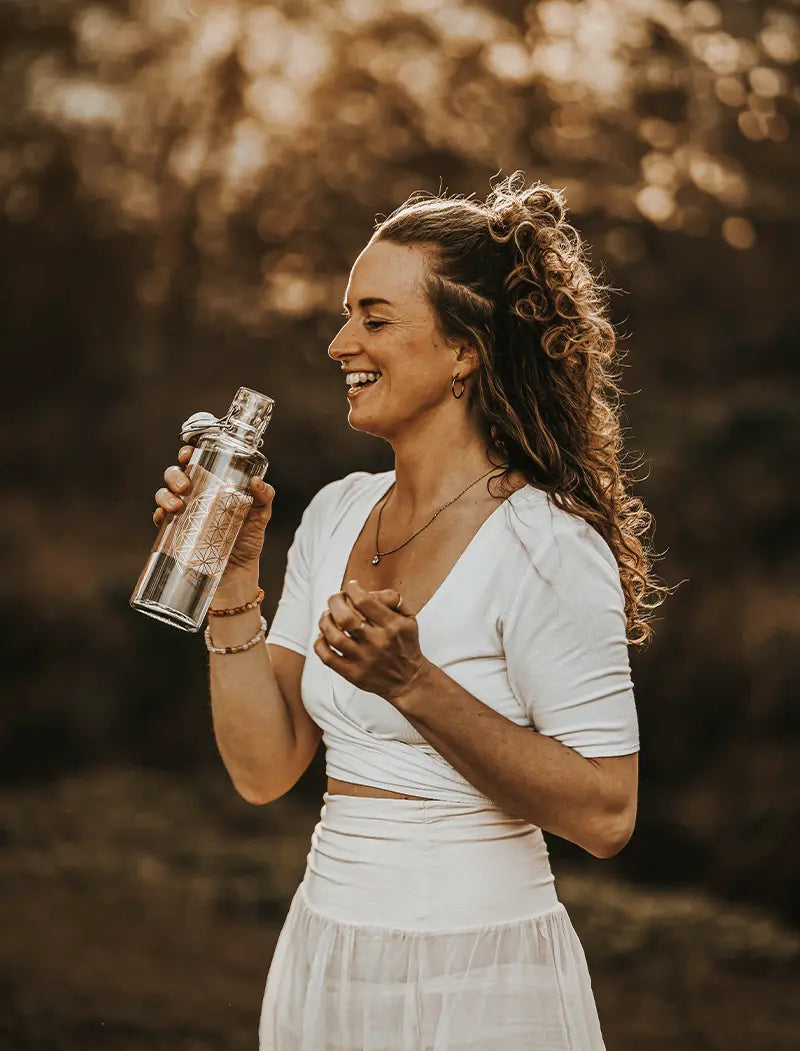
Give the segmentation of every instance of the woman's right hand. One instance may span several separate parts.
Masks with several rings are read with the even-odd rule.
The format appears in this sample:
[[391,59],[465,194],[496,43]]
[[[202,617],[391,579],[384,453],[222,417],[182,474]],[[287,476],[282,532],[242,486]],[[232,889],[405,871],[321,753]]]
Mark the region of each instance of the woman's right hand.
[[[265,529],[271,517],[275,489],[268,483],[262,483],[261,479],[253,478],[249,484],[253,502],[241,527],[226,566],[226,574],[232,569],[255,567],[257,575],[258,563],[263,546]],[[164,471],[166,486],[156,490],[155,499],[158,506],[153,515],[154,524],[160,528],[168,515],[181,513],[185,506],[184,498],[191,490],[191,480],[181,466],[172,465]],[[193,445],[187,444],[178,451],[178,464],[183,465],[189,461],[194,450]]]

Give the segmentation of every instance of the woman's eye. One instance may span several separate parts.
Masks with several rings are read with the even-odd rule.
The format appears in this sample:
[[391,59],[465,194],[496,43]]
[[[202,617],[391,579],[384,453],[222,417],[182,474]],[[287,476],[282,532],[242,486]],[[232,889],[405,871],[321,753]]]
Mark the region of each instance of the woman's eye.
[[[368,319],[364,321],[364,326],[371,330],[375,331],[389,323],[387,322],[375,319]],[[348,321],[352,318],[348,311],[343,311],[341,316],[342,316]]]

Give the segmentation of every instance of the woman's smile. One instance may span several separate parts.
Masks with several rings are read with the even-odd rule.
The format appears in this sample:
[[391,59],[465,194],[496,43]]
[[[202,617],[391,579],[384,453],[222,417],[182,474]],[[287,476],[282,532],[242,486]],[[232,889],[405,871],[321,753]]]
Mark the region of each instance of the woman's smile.
[[354,399],[368,389],[376,386],[380,381],[380,377],[374,381],[369,381],[360,386],[353,386],[348,388],[347,393],[348,399]]

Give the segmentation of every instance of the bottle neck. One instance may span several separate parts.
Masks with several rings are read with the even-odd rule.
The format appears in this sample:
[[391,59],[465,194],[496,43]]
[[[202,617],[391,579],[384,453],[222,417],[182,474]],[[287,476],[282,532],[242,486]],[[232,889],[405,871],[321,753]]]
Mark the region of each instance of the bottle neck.
[[203,435],[198,439],[198,446],[204,445],[210,448],[225,448],[245,455],[263,457],[258,449],[252,443],[252,431],[246,435],[238,434],[231,430],[215,430],[214,432]]
[[234,416],[228,423],[226,428],[221,432],[223,436],[245,447],[251,452],[257,452],[260,445],[263,444],[261,436],[263,432],[263,427],[260,433],[256,431],[251,427],[239,425]]

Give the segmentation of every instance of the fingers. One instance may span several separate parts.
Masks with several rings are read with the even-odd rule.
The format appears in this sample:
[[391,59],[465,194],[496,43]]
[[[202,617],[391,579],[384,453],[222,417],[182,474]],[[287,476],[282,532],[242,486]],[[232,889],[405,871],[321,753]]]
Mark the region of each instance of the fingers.
[[[187,494],[191,486],[191,479],[179,466],[171,465],[164,472],[165,487],[160,488],[154,496],[158,507],[153,516],[153,520],[156,525],[160,525],[164,518],[166,513],[178,513],[183,510],[185,503],[180,493]],[[178,454],[179,463],[187,463],[193,452],[191,446],[183,446]]]
[[348,581],[344,586],[344,590],[329,597],[328,604],[335,622],[340,629],[351,633],[356,630],[363,629],[367,624],[384,625],[390,623],[394,615],[410,616],[405,610],[402,597],[396,589],[389,588],[369,592],[359,586],[357,581]]
[[257,507],[271,507],[275,494],[275,490],[273,486],[257,477],[253,477],[250,483],[250,491],[252,495],[254,503]]
[[[158,506],[153,515],[154,524],[160,526],[168,514],[179,513],[185,508],[185,498],[191,489],[191,479],[181,466],[171,465],[164,472],[165,487],[160,488],[154,496]],[[250,480],[249,489],[253,502],[253,507],[256,513],[270,511],[275,494],[274,487],[257,476]],[[195,451],[193,445],[184,445],[178,452],[177,460],[180,465],[187,464]]]
[[155,500],[157,505],[169,513],[175,513],[183,510],[184,504],[183,500],[166,487],[162,487],[155,492]]
[[370,594],[382,601],[392,609],[400,613],[405,616],[408,615],[405,611],[404,600],[397,590],[392,588],[371,591]]
[[321,635],[329,645],[337,650],[347,659],[358,659],[360,652],[357,644],[352,638],[339,628],[334,620],[329,608],[321,616],[318,623]]
[[[344,586],[344,592],[358,613],[362,614],[370,623],[388,628],[402,611],[402,598],[396,589],[385,589],[379,592],[370,592],[366,590],[355,580],[348,580]],[[388,597],[388,601],[381,599],[384,595]]]
[[179,467],[172,465],[164,471],[164,479],[169,489],[176,493],[184,492],[189,489],[191,485],[191,481],[188,475]]
[[365,617],[353,605],[345,594],[341,592],[330,596],[328,600],[328,606],[336,624],[342,631],[353,632],[365,627]]

